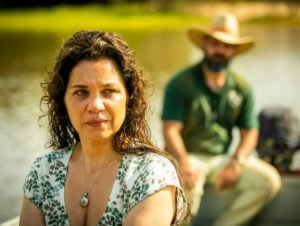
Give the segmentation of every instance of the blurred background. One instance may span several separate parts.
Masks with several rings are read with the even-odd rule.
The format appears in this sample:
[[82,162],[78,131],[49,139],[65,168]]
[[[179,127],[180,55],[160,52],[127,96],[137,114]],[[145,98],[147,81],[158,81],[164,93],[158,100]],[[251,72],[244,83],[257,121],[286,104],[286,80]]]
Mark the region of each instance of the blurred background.
[[198,61],[201,56],[201,51],[194,46],[188,39],[186,35],[186,29],[192,25],[207,26],[212,15],[221,12],[231,12],[236,14],[240,20],[241,30],[242,35],[250,35],[256,37],[257,43],[252,50],[236,58],[232,65],[236,71],[245,76],[254,89],[258,113],[263,107],[278,105],[292,108],[300,118],[299,86],[300,82],[300,41],[300,1],[240,1],[236,0],[228,1],[154,0],[150,1],[114,0],[0,0],[0,153],[1,157],[0,172],[0,223],[19,214],[22,196],[22,187],[25,175],[34,158],[44,152],[44,146],[47,140],[47,120],[38,121],[38,116],[42,114],[40,110],[39,103],[42,92],[40,86],[51,67],[62,41],[78,30],[85,29],[96,29],[116,32],[121,35],[135,52],[139,65],[145,70],[146,76],[154,82],[155,89],[151,99],[151,108],[149,112],[149,121],[153,136],[157,144],[163,148],[161,130],[160,113],[164,86],[173,73],[185,66]]

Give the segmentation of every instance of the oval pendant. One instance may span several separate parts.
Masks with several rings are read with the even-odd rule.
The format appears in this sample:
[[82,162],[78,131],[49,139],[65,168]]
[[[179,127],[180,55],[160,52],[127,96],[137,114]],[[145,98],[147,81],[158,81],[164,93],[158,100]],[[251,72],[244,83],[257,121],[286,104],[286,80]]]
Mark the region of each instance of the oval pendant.
[[80,200],[80,204],[83,208],[84,207],[88,206],[89,201],[88,197],[88,193],[86,191],[83,196]]

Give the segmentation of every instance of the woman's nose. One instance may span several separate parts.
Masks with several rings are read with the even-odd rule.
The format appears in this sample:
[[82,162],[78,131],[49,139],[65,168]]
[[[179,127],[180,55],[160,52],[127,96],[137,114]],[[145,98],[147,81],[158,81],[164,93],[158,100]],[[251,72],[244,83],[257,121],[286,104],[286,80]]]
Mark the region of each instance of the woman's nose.
[[102,110],[104,110],[104,105],[103,101],[101,97],[97,95],[97,96],[92,97],[89,99],[88,106],[88,111],[93,112],[98,112]]

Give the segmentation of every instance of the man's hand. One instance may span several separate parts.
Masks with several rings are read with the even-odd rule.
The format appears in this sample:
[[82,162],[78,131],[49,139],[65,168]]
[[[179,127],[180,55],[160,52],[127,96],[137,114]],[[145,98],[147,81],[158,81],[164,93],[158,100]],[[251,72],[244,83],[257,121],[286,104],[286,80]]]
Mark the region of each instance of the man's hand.
[[220,173],[217,178],[216,189],[218,190],[222,190],[230,188],[234,186],[238,181],[242,172],[243,168],[243,167],[237,160],[233,159],[229,162],[229,163]]

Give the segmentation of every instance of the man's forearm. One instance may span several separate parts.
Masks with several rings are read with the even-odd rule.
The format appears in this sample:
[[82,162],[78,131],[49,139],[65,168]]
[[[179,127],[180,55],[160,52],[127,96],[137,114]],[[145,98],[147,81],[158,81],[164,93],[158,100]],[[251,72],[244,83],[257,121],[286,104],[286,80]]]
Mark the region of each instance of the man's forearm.
[[240,142],[234,154],[234,158],[247,158],[255,149],[257,144],[258,136],[258,129],[254,128],[256,129],[247,129],[240,130]]
[[179,163],[184,163],[188,161],[188,157],[186,148],[185,147],[184,142],[181,135],[181,127],[182,127],[181,123],[174,121],[168,121],[163,123],[163,133],[166,146],[166,150],[172,154],[176,158]]

